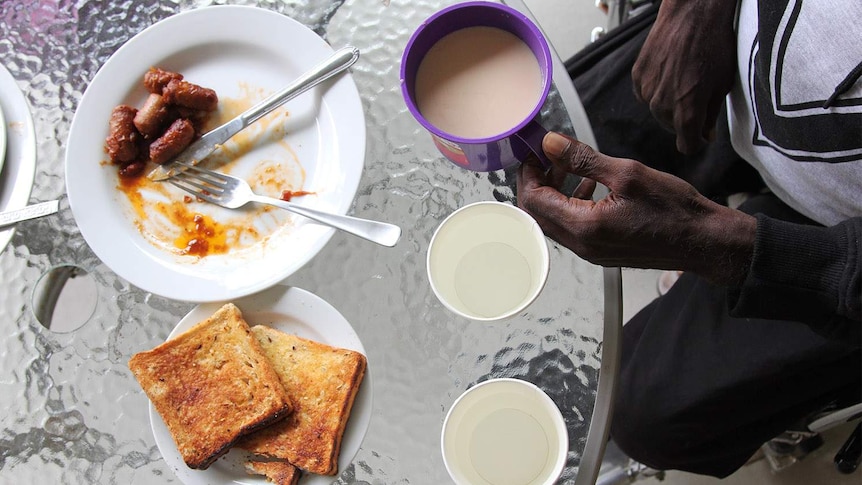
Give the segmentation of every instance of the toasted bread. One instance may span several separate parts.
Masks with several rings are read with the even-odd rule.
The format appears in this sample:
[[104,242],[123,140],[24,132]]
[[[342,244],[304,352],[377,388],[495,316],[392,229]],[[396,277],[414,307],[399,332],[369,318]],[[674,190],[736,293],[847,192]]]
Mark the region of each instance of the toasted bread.
[[238,442],[237,446],[254,454],[287,461],[305,471],[322,475],[335,475],[338,471],[338,459],[343,434],[357,393],[366,371],[366,357],[360,353],[352,350],[337,348],[281,332],[265,326],[256,326],[251,329],[268,359],[272,362],[281,381],[293,401],[294,411],[287,419],[245,437]]
[[255,475],[262,475],[266,477],[267,481],[279,485],[297,485],[301,476],[301,470],[286,461],[246,461],[245,468],[248,473]]
[[291,412],[292,404],[275,371],[252,334],[239,309],[234,304],[226,304],[208,319],[151,350],[138,353],[129,360],[129,367],[167,426],[185,463],[192,469],[205,469],[220,456],[226,453],[239,437],[283,418]]

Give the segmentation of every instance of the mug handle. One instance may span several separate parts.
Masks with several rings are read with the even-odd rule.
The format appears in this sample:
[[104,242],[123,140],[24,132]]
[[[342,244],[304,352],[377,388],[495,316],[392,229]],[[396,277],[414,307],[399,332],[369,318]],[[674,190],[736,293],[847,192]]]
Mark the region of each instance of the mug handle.
[[544,169],[549,169],[552,165],[550,161],[545,154],[542,148],[542,142],[544,137],[549,131],[534,119],[532,119],[519,131],[515,134],[536,156]]

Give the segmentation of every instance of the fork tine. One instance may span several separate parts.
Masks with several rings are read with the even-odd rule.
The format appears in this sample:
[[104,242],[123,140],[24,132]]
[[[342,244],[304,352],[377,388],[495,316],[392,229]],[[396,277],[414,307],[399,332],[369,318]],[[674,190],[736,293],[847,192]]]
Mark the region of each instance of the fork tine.
[[[209,188],[204,187],[191,181],[186,179],[181,180],[175,176],[167,180],[173,185],[199,198],[211,203],[219,204],[219,200],[211,193]],[[199,187],[202,190],[197,190],[193,187]]]
[[209,170],[195,165],[180,162],[176,162],[187,169],[183,172],[179,172],[195,176],[210,183],[222,185],[227,184],[230,180],[227,176],[221,173]]
[[186,184],[215,195],[221,194],[225,192],[225,186],[215,183],[211,183],[206,179],[187,174],[183,172],[182,174],[177,174],[169,180],[177,179],[177,181]]
[[190,183],[194,181],[207,184],[208,186],[223,190],[226,186],[225,181],[208,175],[204,173],[200,173],[191,169],[186,169],[188,170],[178,171],[172,178],[179,178],[187,181]]

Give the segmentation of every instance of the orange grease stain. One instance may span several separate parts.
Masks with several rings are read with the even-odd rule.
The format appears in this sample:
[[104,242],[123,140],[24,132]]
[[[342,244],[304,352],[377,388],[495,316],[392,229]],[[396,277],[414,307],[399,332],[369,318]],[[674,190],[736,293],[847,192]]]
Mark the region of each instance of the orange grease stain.
[[186,219],[191,211],[184,209],[174,212],[174,219],[181,224],[182,230],[180,236],[175,239],[174,246],[184,254],[196,256],[206,256],[212,254],[225,254],[230,248],[227,235],[228,228],[206,215],[196,213],[192,215],[190,220]]

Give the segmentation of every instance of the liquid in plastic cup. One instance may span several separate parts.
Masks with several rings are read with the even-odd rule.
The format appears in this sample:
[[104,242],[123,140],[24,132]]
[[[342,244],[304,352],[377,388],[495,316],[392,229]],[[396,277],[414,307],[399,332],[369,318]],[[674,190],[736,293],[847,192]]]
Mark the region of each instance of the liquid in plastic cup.
[[546,282],[549,270],[549,252],[546,239],[541,229],[531,216],[519,208],[507,203],[490,201],[471,204],[456,210],[439,225],[430,242],[426,262],[429,281],[433,291],[442,304],[454,313],[471,320],[486,321],[505,319],[522,311],[538,297]]
[[450,409],[443,424],[441,443],[444,462],[450,476],[457,485],[553,485],[560,476],[565,466],[568,450],[568,435],[565,421],[559,409],[550,397],[534,384],[519,379],[501,378],[485,381],[469,389],[456,400]]

